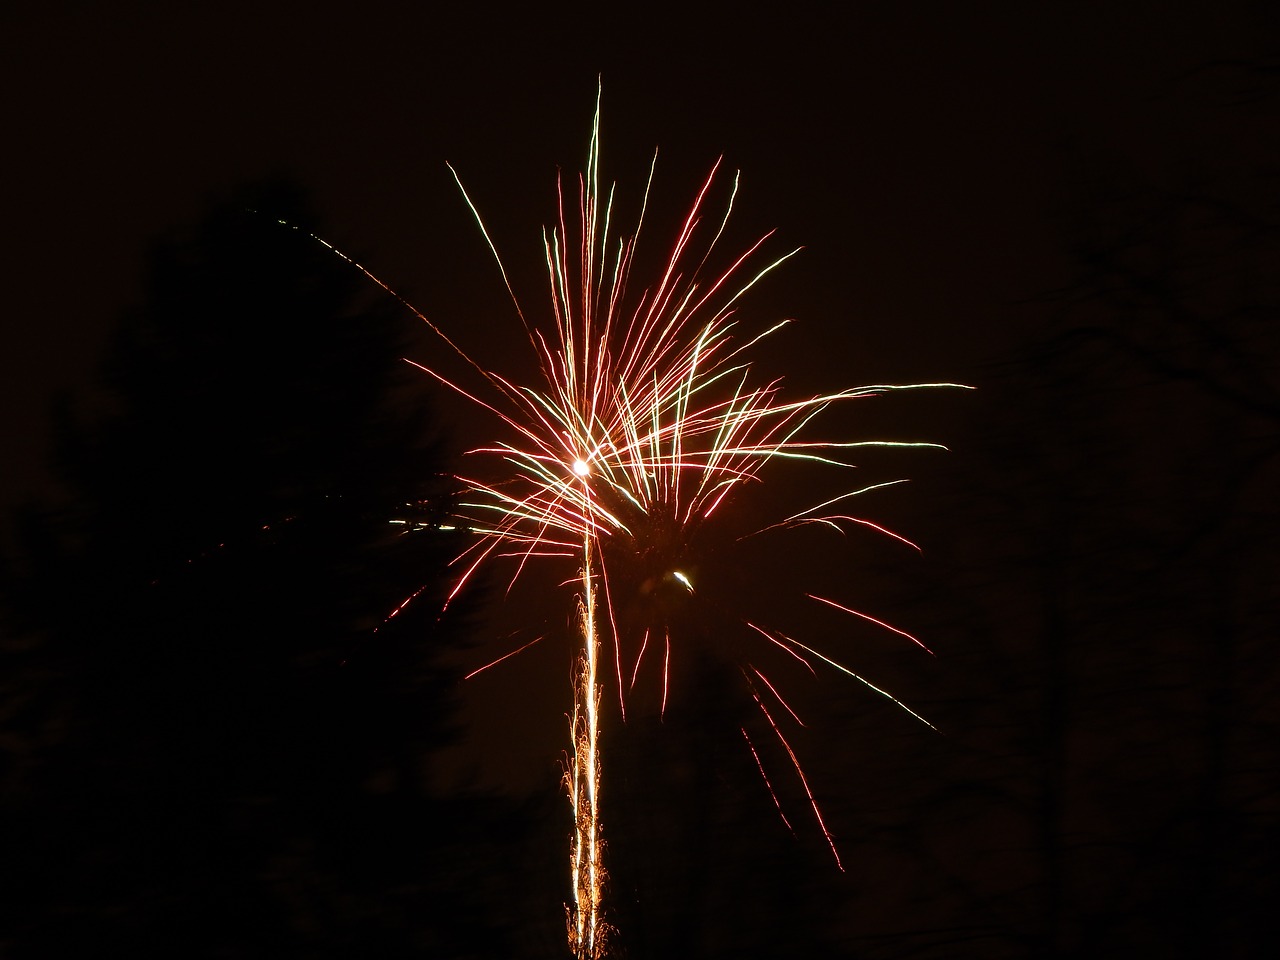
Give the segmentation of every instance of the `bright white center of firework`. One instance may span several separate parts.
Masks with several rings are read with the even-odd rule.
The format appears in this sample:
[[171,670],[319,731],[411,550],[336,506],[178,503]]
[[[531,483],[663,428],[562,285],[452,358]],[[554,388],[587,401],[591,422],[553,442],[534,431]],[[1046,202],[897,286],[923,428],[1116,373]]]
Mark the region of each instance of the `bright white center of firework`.
[[687,576],[680,571],[672,571],[672,576],[683,585],[687,588],[690,593],[693,593],[693,587],[691,582]]
[[579,477],[585,478],[590,472],[590,468],[587,462],[582,459],[576,459],[573,463],[572,468],[574,473]]

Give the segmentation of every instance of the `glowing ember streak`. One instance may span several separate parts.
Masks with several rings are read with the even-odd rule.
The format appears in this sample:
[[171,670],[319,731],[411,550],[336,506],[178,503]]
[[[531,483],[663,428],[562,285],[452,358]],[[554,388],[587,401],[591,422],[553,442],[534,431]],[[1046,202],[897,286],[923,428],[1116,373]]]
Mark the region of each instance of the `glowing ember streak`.
[[[604,877],[599,809],[599,720],[600,686],[598,682],[599,642],[595,624],[596,600],[592,572],[593,536],[589,530],[584,532],[583,549],[581,612],[583,645],[570,732],[574,750],[572,769],[568,784],[575,824],[571,866],[575,903],[570,919],[569,942],[577,958],[604,957],[604,937],[606,930],[601,919]],[[583,486],[586,497],[590,500],[590,490],[584,479]]]
[[519,654],[529,647],[540,641],[543,638],[540,636],[536,638],[484,665],[471,671],[463,676],[463,680],[468,680],[507,660]]
[[757,695],[752,691],[754,700],[788,755],[805,792],[818,825],[826,840],[839,869],[844,871],[834,839],[827,827],[816,799],[813,794],[798,758],[766,707]]
[[749,750],[755,762],[762,779],[773,801],[780,818],[789,831],[794,837],[795,833],[791,825],[768,777],[760,757],[745,728],[740,728]]
[[[658,566],[639,575],[642,596],[665,598],[663,582],[679,583],[683,602],[693,602],[694,589],[678,555],[734,492],[761,478],[765,465],[799,461],[830,467],[852,467],[847,454],[862,447],[933,447],[937,444],[800,439],[816,418],[834,405],[910,389],[962,386],[957,384],[872,385],[794,399],[783,397],[780,381],[754,382],[747,352],[787,324],[785,320],[754,334],[738,331],[734,305],[761,279],[798,251],[758,263],[768,233],[720,268],[712,266],[736,197],[737,178],[722,217],[704,223],[704,204],[718,173],[718,162],[702,185],[655,280],[635,299],[626,290],[653,179],[652,165],[634,233],[611,238],[612,190],[602,199],[599,186],[599,97],[584,172],[577,184],[576,219],[567,217],[564,185],[559,183],[559,222],[542,236],[551,294],[548,330],[528,321],[488,231],[453,167],[449,167],[490,248],[543,375],[540,385],[516,384],[472,358],[430,320],[364,267],[320,240],[406,306],[452,349],[483,383],[477,389],[415,362],[423,372],[495,417],[508,437],[469,452],[500,465],[498,480],[460,477],[471,493],[457,510],[456,523],[476,537],[456,560],[461,572],[445,603],[452,601],[482,566],[504,558],[514,563],[513,585],[530,563],[576,560],[582,645],[576,654],[570,756],[564,778],[574,814],[571,869],[574,902],[568,909],[568,941],[579,960],[606,956],[608,927],[601,912],[604,880],[600,823],[600,624],[611,631],[619,699],[625,718],[624,671],[634,688],[651,636],[663,631],[661,708],[666,709],[673,655],[672,632],[655,601],[655,622],[645,626],[631,668],[626,671],[611,571],[648,555]],[[853,526],[868,528],[914,547],[910,541],[876,523],[838,511],[845,500],[890,484],[873,484],[848,491],[757,529],[751,536],[811,525],[844,533]],[[757,635],[813,672],[815,659],[859,681],[926,724],[918,714],[844,665],[786,634],[742,618],[743,634]],[[838,866],[839,853],[795,753],[744,671],[749,692],[791,763]],[[916,637],[833,599],[807,596],[923,645]],[[799,718],[763,673],[750,669],[797,723]],[[742,732],[776,805],[778,798],[746,729]],[[388,614],[394,617],[417,593]]]
[[931,650],[919,639],[907,632],[891,625],[884,621],[826,598],[810,594],[810,598],[852,615],[863,619],[910,640],[922,649],[932,654]]

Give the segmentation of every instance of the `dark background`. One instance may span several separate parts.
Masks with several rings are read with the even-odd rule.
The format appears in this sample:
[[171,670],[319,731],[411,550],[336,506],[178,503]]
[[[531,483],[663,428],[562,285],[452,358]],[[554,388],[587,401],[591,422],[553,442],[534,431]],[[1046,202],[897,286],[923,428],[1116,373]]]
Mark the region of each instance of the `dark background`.
[[[860,504],[862,513],[920,542],[923,556],[872,537],[816,558],[797,541],[784,587],[818,576],[851,602],[925,638],[936,658],[877,630],[813,614],[805,633],[937,724],[936,735],[845,677],[825,675],[790,692],[808,725],[791,736],[844,860],[838,872],[782,755],[767,765],[796,836],[778,818],[738,729],[748,703],[722,657],[686,656],[667,717],[607,718],[605,811],[619,949],[629,956],[1051,957],[1268,955],[1277,880],[1275,496],[1280,435],[1277,333],[1277,31],[1270,4],[850,3],[846,9],[575,8],[402,11],[398,5],[57,3],[1,11],[6,315],[0,367],[5,573],[0,718],[5,861],[2,956],[561,956],[568,813],[558,782],[569,698],[568,591],[549,604],[486,582],[437,620],[451,538],[388,536],[385,519],[414,500],[424,524],[441,520],[454,456],[486,427],[400,361],[442,356],[425,326],[318,244],[243,210],[275,211],[352,255],[443,327],[518,371],[518,322],[446,160],[477,202],[525,306],[544,302],[539,228],[553,219],[555,173],[580,169],[601,75],[603,170],[631,214],[658,145],[651,243],[680,215],[716,158],[743,174],[730,240],[741,246],[776,226],[778,251],[805,248],[743,306],[746,320],[797,319],[763,358],[799,392],[865,383],[952,380],[978,387],[860,404],[826,423],[831,435],[939,440],[951,453],[869,454],[861,478],[913,478]],[[549,637],[504,666],[462,683],[459,676],[540,631]],[[777,499],[806,505],[809,477],[781,475]],[[421,586],[422,598],[381,628],[387,610]]]

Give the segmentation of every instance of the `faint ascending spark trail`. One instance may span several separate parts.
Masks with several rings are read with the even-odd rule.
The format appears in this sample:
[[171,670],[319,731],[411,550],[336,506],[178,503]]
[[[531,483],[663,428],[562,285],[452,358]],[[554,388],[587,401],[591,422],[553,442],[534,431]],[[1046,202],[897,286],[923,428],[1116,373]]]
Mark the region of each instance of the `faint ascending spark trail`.
[[[576,196],[567,197],[563,179],[557,180],[558,222],[542,233],[549,287],[549,321],[538,325],[527,317],[492,238],[454,168],[449,168],[493,256],[540,368],[541,382],[519,384],[474,359],[438,326],[360,264],[326,244],[412,311],[479,376],[482,387],[471,389],[429,365],[413,364],[446,387],[495,416],[504,438],[468,452],[498,464],[490,476],[459,476],[470,492],[456,518],[474,537],[455,562],[460,571],[445,603],[446,607],[483,566],[505,558],[514,565],[511,584],[534,562],[576,562],[580,630],[565,782],[575,820],[570,859],[574,903],[567,908],[569,946],[580,960],[607,956],[610,929],[604,918],[599,746],[602,648],[612,649],[619,702],[625,718],[624,677],[633,687],[647,650],[661,638],[662,707],[665,711],[673,656],[670,623],[645,630],[633,660],[624,655],[611,568],[626,567],[629,557],[678,555],[669,545],[687,542],[742,486],[762,480],[765,466],[805,463],[836,469],[851,467],[850,452],[863,447],[933,447],[933,443],[812,438],[809,430],[819,415],[836,405],[898,391],[963,386],[949,383],[865,386],[796,398],[784,397],[780,380],[758,381],[748,358],[753,348],[788,324],[785,320],[754,333],[740,330],[734,310],[745,293],[799,250],[772,257],[763,255],[769,232],[738,254],[721,257],[719,249],[737,192],[737,176],[722,214],[710,218],[705,205],[720,168],[714,164],[667,251],[665,262],[637,297],[627,289],[656,169],[655,151],[634,231],[613,237],[613,187],[602,195],[599,177],[599,93],[584,172],[577,179]],[[857,525],[916,546],[880,524],[842,512],[851,498],[888,484],[861,485],[761,527],[748,536],[815,525],[844,533]],[[800,763],[764,697],[769,697],[797,722],[799,718],[762,671],[749,664],[742,672],[752,700],[786,754],[838,866],[840,855]],[[925,724],[924,718],[847,666],[786,634],[741,616],[743,628],[812,671],[821,663],[854,678]],[[904,631],[836,600],[808,593],[807,598],[925,645]],[[659,576],[695,596],[694,580],[671,559]],[[775,803],[782,809],[755,744],[743,728],[742,734]],[[472,672],[471,676],[520,652],[521,647]]]

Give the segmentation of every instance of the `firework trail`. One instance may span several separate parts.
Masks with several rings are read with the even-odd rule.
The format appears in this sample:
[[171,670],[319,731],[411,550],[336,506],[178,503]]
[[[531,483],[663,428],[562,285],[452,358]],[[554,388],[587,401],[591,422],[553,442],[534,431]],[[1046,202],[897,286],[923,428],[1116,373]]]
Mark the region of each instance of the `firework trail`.
[[[753,333],[738,330],[734,306],[756,283],[798,251],[764,257],[768,233],[737,255],[718,256],[737,190],[737,177],[722,214],[708,217],[705,206],[720,165],[714,165],[678,230],[661,269],[637,297],[627,289],[653,180],[656,152],[635,228],[629,235],[612,236],[613,189],[602,196],[599,179],[599,96],[585,168],[570,196],[558,181],[558,222],[542,235],[550,288],[550,324],[537,325],[527,318],[484,222],[453,167],[449,167],[493,254],[542,374],[540,384],[518,384],[473,359],[438,327],[369,271],[340,254],[408,307],[465,361],[484,386],[471,390],[429,366],[414,366],[497,417],[507,439],[469,451],[499,465],[492,478],[460,477],[472,495],[459,508],[459,522],[478,536],[456,561],[461,571],[448,599],[453,600],[482,566],[504,558],[514,565],[511,583],[533,562],[576,562],[581,638],[574,675],[571,745],[565,780],[574,815],[571,867],[574,902],[568,909],[568,941],[578,959],[606,956],[608,928],[601,908],[605,879],[599,809],[601,646],[611,649],[619,702],[625,718],[627,679],[633,684],[651,645],[662,664],[662,702],[665,709],[671,662],[671,632],[665,625],[644,630],[634,657],[625,653],[614,597],[616,570],[692,594],[696,587],[672,545],[687,544],[736,490],[759,480],[766,464],[800,461],[832,468],[848,467],[850,451],[867,446],[938,447],[929,443],[810,439],[807,430],[817,416],[837,404],[897,391],[959,384],[872,385],[819,395],[784,398],[780,381],[755,382],[747,353],[790,321]],[[764,673],[747,663],[742,672],[753,702],[787,755],[838,865],[839,854],[798,760],[769,704],[796,715]],[[817,524],[843,532],[858,524],[902,541],[894,532],[842,511],[847,501],[886,483],[853,489],[755,530],[751,535]],[[777,629],[741,618],[748,632],[810,668],[823,663],[857,680],[924,722],[923,718],[843,664]],[[906,632],[834,600],[808,593],[812,601],[879,625],[921,645]],[[777,798],[750,735],[741,731],[776,804]]]

